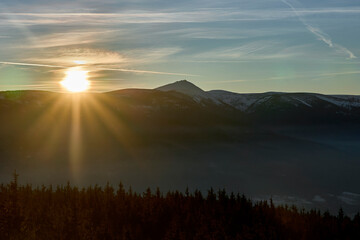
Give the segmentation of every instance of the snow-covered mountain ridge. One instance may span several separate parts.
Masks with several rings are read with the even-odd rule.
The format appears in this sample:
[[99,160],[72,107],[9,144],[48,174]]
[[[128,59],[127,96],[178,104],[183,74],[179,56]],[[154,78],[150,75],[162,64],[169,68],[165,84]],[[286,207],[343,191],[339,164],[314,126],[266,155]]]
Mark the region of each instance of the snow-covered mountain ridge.
[[155,89],[162,91],[173,91],[185,94],[193,98],[196,102],[200,102],[203,100],[211,100],[217,104],[226,104],[244,112],[252,112],[257,106],[272,105],[275,101],[279,104],[284,104],[302,108],[312,108],[321,105],[328,108],[333,107],[343,108],[349,110],[353,108],[360,108],[360,96],[352,95],[326,95],[314,93],[293,93],[271,92],[264,93],[244,94],[231,92],[223,90],[217,90],[205,91],[193,84],[185,80],[177,81],[177,82],[160,87]]
[[[125,89],[102,93],[82,93],[88,96],[82,100],[84,105],[89,104],[88,98],[101,102],[106,102],[106,106],[117,114],[131,118],[130,122],[139,122],[157,124],[161,123],[192,124],[202,125],[207,124],[250,124],[282,125],[311,124],[360,124],[360,96],[340,95],[326,95],[315,93],[290,93],[274,92],[247,94],[243,94],[219,90],[205,91],[191,83],[187,81],[180,81],[154,89]],[[25,90],[27,91],[14,91],[0,92],[0,117],[7,118],[12,114],[36,113],[51,108],[51,104],[57,100],[64,111],[72,104],[72,98],[69,94],[40,91]]]
[[198,87],[192,83],[187,81],[188,80],[182,80],[180,81],[179,81],[162,86],[155,89],[156,90],[167,92],[168,91],[174,91],[182,93],[192,97],[196,102],[200,102],[205,99],[207,100],[211,100],[218,104],[220,103],[217,99],[207,92]]

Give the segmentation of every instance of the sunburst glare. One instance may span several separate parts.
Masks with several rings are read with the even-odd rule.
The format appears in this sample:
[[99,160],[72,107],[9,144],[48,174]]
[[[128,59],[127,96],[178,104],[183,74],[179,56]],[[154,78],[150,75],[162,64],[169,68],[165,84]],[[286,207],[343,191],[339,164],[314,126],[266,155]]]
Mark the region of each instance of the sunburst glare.
[[90,82],[88,79],[88,71],[86,71],[81,68],[76,67],[76,68],[67,69],[65,78],[60,83],[67,91],[74,92],[82,92],[87,90],[90,86]]

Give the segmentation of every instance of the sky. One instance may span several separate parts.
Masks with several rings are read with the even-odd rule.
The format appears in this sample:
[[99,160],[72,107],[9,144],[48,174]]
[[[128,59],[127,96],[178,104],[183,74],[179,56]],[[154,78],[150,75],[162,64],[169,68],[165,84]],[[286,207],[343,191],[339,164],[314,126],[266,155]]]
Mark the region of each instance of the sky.
[[222,89],[241,93],[274,91],[289,92],[315,92],[327,94],[351,94],[360,95],[360,2],[356,0],[229,0],[186,0],[180,1],[158,0],[66,0],[62,1],[46,0],[0,0],[0,90],[31,89],[58,91],[64,91],[59,83],[64,79],[69,69],[81,69],[87,72],[91,83],[89,91],[100,92],[126,88],[153,88],[185,78],[205,90]]

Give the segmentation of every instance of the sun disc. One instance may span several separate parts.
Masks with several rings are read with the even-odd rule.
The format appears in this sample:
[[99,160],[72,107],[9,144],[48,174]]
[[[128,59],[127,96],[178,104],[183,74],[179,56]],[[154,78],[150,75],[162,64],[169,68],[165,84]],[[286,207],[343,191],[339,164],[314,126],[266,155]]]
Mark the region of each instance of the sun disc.
[[81,70],[75,69],[69,69],[66,73],[64,80],[60,82],[63,87],[67,90],[71,92],[81,92],[85,91],[89,88],[90,84],[88,80],[88,71]]

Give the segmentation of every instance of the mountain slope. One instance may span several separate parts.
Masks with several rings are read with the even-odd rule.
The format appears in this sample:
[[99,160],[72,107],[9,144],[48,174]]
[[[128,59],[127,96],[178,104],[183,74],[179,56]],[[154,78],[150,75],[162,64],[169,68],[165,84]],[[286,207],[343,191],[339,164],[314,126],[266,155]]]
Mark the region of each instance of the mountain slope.
[[[82,102],[83,106],[90,105],[92,101],[104,105],[113,114],[120,115],[130,123],[140,125],[160,125],[164,124],[187,125],[210,125],[215,124],[222,125],[233,124],[240,125],[245,123],[270,125],[275,124],[287,125],[298,124],[333,124],[360,123],[360,96],[332,95],[325,95],[313,93],[285,93],[273,92],[250,94],[241,94],[221,90],[205,91],[185,80],[183,80],[154,89],[127,89],[103,93],[85,93]],[[72,94],[66,94],[37,91],[10,91],[8,92],[0,92],[0,116],[5,120],[13,117],[15,123],[21,114],[27,113],[35,115],[42,111],[52,108],[51,104],[57,104],[59,109],[65,112],[71,107]]]
[[269,101],[273,98],[280,98],[282,102],[286,102],[296,107],[302,106],[311,108],[313,104],[317,105],[317,102],[324,102],[328,105],[336,106],[347,109],[360,108],[360,96],[350,95],[325,95],[313,93],[282,93],[272,92],[253,94],[242,94],[236,93],[220,90],[214,90],[207,92],[215,98],[236,108],[242,111],[249,111],[257,105],[265,103]]
[[215,102],[216,103],[218,103],[217,99],[192,83],[187,81],[188,80],[182,80],[176,82],[159,87],[154,90],[156,90],[168,92],[169,91],[173,91],[185,94],[192,97],[196,102],[200,102],[202,100],[209,100],[209,99]]

